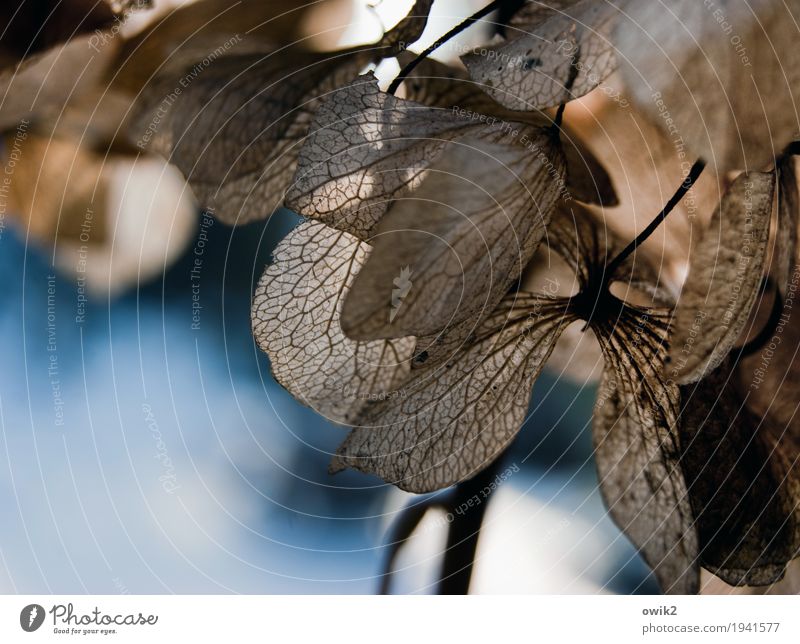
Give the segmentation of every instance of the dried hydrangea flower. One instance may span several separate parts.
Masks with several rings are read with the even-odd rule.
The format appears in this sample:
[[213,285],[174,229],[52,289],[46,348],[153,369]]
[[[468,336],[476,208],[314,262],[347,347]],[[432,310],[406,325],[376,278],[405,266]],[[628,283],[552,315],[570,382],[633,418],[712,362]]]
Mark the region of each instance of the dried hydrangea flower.
[[[579,324],[596,337],[605,364],[592,425],[601,489],[611,516],[638,547],[666,592],[697,592],[701,564],[733,584],[771,583],[797,553],[795,464],[797,438],[757,412],[731,383],[741,372],[734,350],[763,282],[776,181],[786,194],[779,202],[779,239],[796,241],[796,185],[788,156],[778,159],[778,172],[744,173],[732,183],[694,253],[687,286],[678,305],[638,248],[690,189],[705,164],[698,161],[679,190],[653,222],[627,246],[561,190],[570,176],[564,142],[537,110],[515,116],[455,82],[452,73],[410,76],[407,67],[398,78],[407,80],[405,100],[379,91],[373,77],[359,78],[319,105],[287,203],[314,222],[305,222],[285,240],[259,286],[253,308],[254,333],[271,357],[276,376],[294,395],[353,428],[333,460],[332,471],[352,467],[413,492],[432,491],[468,480],[499,456],[521,427],[533,384],[565,331]],[[560,129],[564,101],[596,87],[617,65],[609,39],[624,39],[630,26],[618,18],[624,4],[583,1],[527,6],[518,18],[551,39],[545,60],[531,53],[523,75],[479,65],[494,97],[508,107],[536,108],[560,104],[555,126]],[[567,262],[579,285],[574,295],[532,292],[514,286],[543,240]],[[705,332],[692,361],[670,361],[696,313],[707,304],[703,296],[711,293],[710,315],[721,322]],[[729,284],[746,234],[751,260],[741,271],[740,297],[726,319],[720,285]],[[568,62],[554,57],[553,33],[573,44]],[[794,251],[776,253],[775,271],[787,276],[793,265]],[[521,153],[519,132],[534,143],[535,159]],[[504,46],[515,51],[528,42],[521,36]],[[712,146],[730,144],[728,134],[715,135]],[[540,70],[553,70],[552,83],[543,82]],[[600,77],[586,73],[590,62],[602,70]],[[731,166],[727,156],[715,161],[720,170]],[[357,392],[352,401],[340,392]]]
[[[560,122],[540,113],[514,113],[496,104],[460,74],[441,65],[426,62],[407,78],[405,100],[380,91],[374,77],[367,74],[321,103],[300,155],[294,184],[287,194],[287,205],[299,213],[348,232],[376,247],[348,294],[341,318],[345,333],[356,340],[417,336],[417,363],[438,362],[477,329],[482,319],[488,316],[537,250],[556,200],[576,195],[600,203],[616,203],[614,190],[602,167],[574,136],[560,132]],[[411,265],[415,266],[415,280],[426,287],[411,289],[400,308],[392,305],[393,280]]]
[[[467,346],[440,366],[415,371],[402,388],[403,396],[369,405],[334,460],[334,470],[347,466],[378,475],[401,488],[417,492],[432,491],[465,480],[497,457],[514,437],[525,417],[531,389],[561,332],[574,321],[587,324],[600,342],[606,364],[594,424],[596,455],[604,497],[614,518],[642,551],[664,587],[676,592],[693,592],[697,586],[696,542],[689,503],[680,473],[680,452],[676,432],[679,396],[678,387],[663,380],[661,372],[671,311],[668,306],[643,306],[620,300],[610,291],[610,285],[619,281],[651,288],[651,301],[669,297],[657,288],[655,270],[641,261],[611,261],[624,246],[582,210],[574,216],[559,216],[548,231],[550,247],[571,264],[581,288],[571,298],[519,292],[508,295]],[[654,526],[660,526],[671,538],[654,532]]]

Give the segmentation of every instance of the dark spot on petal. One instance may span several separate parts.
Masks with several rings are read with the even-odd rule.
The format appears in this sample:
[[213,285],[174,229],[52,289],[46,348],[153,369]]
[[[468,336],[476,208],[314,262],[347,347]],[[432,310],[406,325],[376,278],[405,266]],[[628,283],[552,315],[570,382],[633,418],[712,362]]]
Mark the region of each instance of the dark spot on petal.
[[537,57],[533,57],[526,60],[523,65],[523,70],[527,71],[533,68],[539,67],[542,63],[541,59]]
[[429,355],[427,351],[422,351],[421,353],[417,354],[414,358],[414,362],[417,364],[422,364],[427,360]]

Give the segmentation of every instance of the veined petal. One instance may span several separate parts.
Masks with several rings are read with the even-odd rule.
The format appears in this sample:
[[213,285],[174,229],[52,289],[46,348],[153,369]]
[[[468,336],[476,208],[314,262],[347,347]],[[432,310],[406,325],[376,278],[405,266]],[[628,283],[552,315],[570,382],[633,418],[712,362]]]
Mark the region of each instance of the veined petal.
[[525,418],[533,385],[561,332],[574,318],[567,313],[567,301],[519,294],[504,301],[492,316],[485,321],[474,343],[439,368],[420,371],[403,387],[401,396],[370,406],[362,416],[359,428],[354,429],[340,448],[332,464],[333,472],[348,467],[377,475],[386,481],[411,492],[426,492],[446,487],[468,478],[495,459],[515,436]]
[[[421,185],[411,196],[395,203],[377,228],[372,242],[375,250],[348,295],[342,317],[343,330],[350,337],[367,340],[383,337],[446,335],[457,330],[461,340],[478,328],[481,320],[489,315],[527,264],[543,236],[558,195],[558,179],[563,176],[563,161],[548,131],[530,130],[527,135],[531,147],[468,137],[452,143],[438,161],[433,164]],[[411,272],[411,283],[401,299],[396,298],[395,279],[405,267]],[[465,330],[460,327],[466,320],[471,322]]]
[[287,235],[274,252],[274,261],[265,271],[255,292],[252,310],[253,334],[261,349],[269,355],[274,377],[301,402],[336,422],[351,423],[367,402],[396,396],[398,386],[408,372],[414,338],[407,338],[390,341],[358,342],[347,339],[341,331],[339,318],[345,294],[369,254],[369,246],[346,233],[317,222],[304,222]]
[[696,519],[702,565],[731,585],[765,585],[781,579],[789,561],[800,554],[800,512],[796,506],[798,442],[768,414],[758,417],[747,407],[745,397],[738,392],[732,361],[726,360],[721,366],[697,384],[682,388],[681,441],[683,451],[682,464]]
[[719,366],[733,348],[746,324],[758,294],[766,264],[767,249],[775,188],[775,173],[754,172],[740,175],[725,194],[707,229],[693,251],[689,273],[675,313],[674,334],[671,340],[670,375],[682,384],[698,381]]
[[588,93],[607,77],[617,66],[615,51],[609,38],[621,14],[615,5],[620,2],[583,0],[569,3],[557,2],[549,13],[535,10],[523,14],[506,30],[511,40],[491,48],[488,54],[471,54],[462,58],[472,78],[483,86],[492,97],[507,108],[518,110],[540,109],[558,105]]
[[615,323],[608,322],[596,330],[607,364],[593,421],[595,456],[602,494],[611,515],[619,527],[631,540],[654,571],[664,592],[682,594],[696,593],[699,587],[698,542],[689,499],[680,464],[681,450],[676,427],[679,405],[679,391],[676,385],[663,380],[661,372],[666,346],[668,316],[663,311],[626,308]]

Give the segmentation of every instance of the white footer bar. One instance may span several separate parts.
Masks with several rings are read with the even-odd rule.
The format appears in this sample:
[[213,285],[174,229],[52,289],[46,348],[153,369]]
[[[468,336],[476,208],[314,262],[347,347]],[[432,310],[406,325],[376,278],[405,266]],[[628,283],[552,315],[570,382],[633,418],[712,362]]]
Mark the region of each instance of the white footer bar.
[[797,596],[741,597],[485,596],[461,597],[249,596],[146,596],[124,595],[118,596],[0,596],[0,642],[192,642],[222,642],[226,644],[303,642],[331,644],[441,642],[493,644],[497,642],[615,642],[732,642],[800,642],[800,603]]

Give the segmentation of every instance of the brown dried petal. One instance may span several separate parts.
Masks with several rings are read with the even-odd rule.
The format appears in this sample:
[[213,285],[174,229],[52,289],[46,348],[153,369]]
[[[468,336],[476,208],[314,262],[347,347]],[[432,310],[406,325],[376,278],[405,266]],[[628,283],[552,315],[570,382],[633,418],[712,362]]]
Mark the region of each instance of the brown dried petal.
[[678,387],[663,380],[660,373],[665,353],[668,316],[664,311],[626,308],[618,319],[595,329],[606,359],[607,366],[599,393],[593,424],[595,455],[603,498],[615,522],[632,541],[652,568],[664,592],[683,594],[696,593],[699,585],[699,568],[696,561],[698,544],[690,504],[679,461],[681,454],[676,430],[679,396]]
[[797,555],[800,547],[800,527],[791,488],[786,479],[787,471],[780,458],[789,455],[788,446],[796,460],[799,446],[783,439],[773,441],[774,433],[769,417],[759,418],[746,407],[744,398],[736,391],[730,360],[695,385],[682,388],[681,442],[683,451],[682,464],[694,511],[700,544],[701,564],[731,585],[767,585],[780,579],[788,562]]
[[615,53],[609,38],[620,15],[613,2],[582,0],[553,13],[540,22],[541,14],[537,14],[533,22],[521,26],[523,33],[514,39],[514,29],[507,30],[512,40],[489,49],[489,54],[471,54],[462,58],[472,78],[484,87],[492,97],[507,108],[519,110],[540,109],[555,106],[588,93],[613,72],[617,65]]
[[692,254],[689,273],[676,311],[674,336],[672,341],[670,376],[683,384],[697,381],[720,365],[735,344],[746,324],[759,291],[765,266],[775,185],[775,173],[755,172],[738,176],[724,196],[707,229]]
[[[344,307],[342,325],[347,336],[360,339],[446,333],[466,321],[470,322],[461,339],[475,329],[505,295],[531,257],[543,235],[558,193],[559,156],[548,131],[532,131],[527,134],[538,154],[523,146],[466,137],[450,145],[411,197],[396,202],[375,231],[373,255],[355,281]],[[398,295],[396,279],[404,269],[410,272],[408,288]]]
[[396,387],[409,371],[409,360],[414,344],[413,337],[393,341],[353,342],[343,335],[339,322],[344,295],[369,254],[369,246],[346,233],[315,222],[303,222],[279,244],[274,253],[274,261],[265,271],[256,289],[252,309],[253,334],[261,349],[269,355],[274,376],[298,400],[334,421],[350,424],[366,402],[396,395]]
[[358,429],[354,429],[340,448],[331,466],[333,472],[349,467],[379,476],[386,481],[411,492],[427,492],[446,487],[468,478],[489,464],[512,440],[525,418],[532,386],[562,329],[574,319],[565,313],[566,301],[519,294],[516,303],[510,298],[483,324],[475,343],[437,370],[420,372],[402,388],[399,397],[375,404],[365,411]]
[[417,187],[430,164],[437,159],[447,142],[477,127],[469,118],[455,118],[451,110],[423,106],[417,103],[396,98],[380,91],[374,75],[370,73],[359,78],[322,103],[315,116],[311,131],[300,153],[295,181],[287,195],[286,206],[301,214],[322,221],[366,240],[393,200]]

